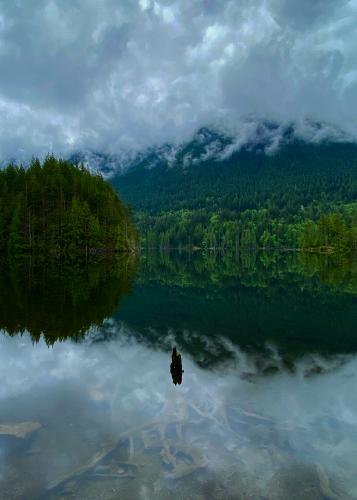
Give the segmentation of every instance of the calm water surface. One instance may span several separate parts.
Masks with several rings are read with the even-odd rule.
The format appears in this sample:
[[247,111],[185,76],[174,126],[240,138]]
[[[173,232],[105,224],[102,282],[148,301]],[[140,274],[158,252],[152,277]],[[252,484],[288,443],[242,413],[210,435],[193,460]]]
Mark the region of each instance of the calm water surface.
[[[9,499],[172,499],[338,499],[357,498],[357,263],[327,257],[261,254],[236,256],[230,255],[142,255],[139,263],[126,259],[110,265],[95,265],[85,268],[27,265],[2,269],[0,284],[0,498]],[[170,373],[171,351],[175,344],[182,357],[184,371],[182,385],[173,385]]]

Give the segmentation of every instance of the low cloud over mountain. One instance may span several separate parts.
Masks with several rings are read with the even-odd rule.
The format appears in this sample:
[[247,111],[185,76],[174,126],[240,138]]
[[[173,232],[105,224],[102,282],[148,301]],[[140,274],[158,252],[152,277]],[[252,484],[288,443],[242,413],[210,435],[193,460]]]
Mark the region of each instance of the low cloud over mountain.
[[355,27],[357,19],[357,0],[141,0],[135,1],[47,0],[19,2],[0,1],[0,157],[20,159],[50,151],[63,154],[80,150],[104,151],[110,154],[188,140],[200,127],[212,124],[229,129],[231,134],[241,138],[254,132],[245,126],[253,119],[276,121],[286,128],[290,122],[298,123],[305,135],[309,133],[308,121],[332,123],[332,136],[336,127],[357,138],[357,127],[354,114],[357,103],[357,76]]
[[122,150],[117,153],[108,153],[95,151],[90,149],[72,153],[68,158],[75,163],[83,162],[87,168],[93,171],[99,171],[104,177],[108,178],[125,173],[130,169],[149,170],[159,166],[166,168],[177,167],[185,169],[196,166],[208,161],[219,162],[224,162],[243,149],[266,155],[275,154],[282,147],[296,141],[317,144],[328,142],[338,143],[345,142],[354,142],[352,136],[329,124],[307,121],[282,125],[271,121],[256,121],[252,119],[241,123],[241,127],[235,130],[235,134],[225,128],[215,128],[201,127],[189,140],[178,143],[164,143],[158,146],[154,145],[137,151],[133,150]]

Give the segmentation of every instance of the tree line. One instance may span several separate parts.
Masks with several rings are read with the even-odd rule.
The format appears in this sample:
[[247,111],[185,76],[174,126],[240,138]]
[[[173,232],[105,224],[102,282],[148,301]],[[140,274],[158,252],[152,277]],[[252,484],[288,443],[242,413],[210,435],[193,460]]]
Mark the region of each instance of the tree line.
[[353,253],[356,249],[357,163],[357,145],[350,143],[332,143],[310,144],[295,140],[279,149],[275,155],[267,155],[256,150],[243,149],[224,161],[209,160],[184,168],[182,164],[169,166],[163,162],[153,168],[147,168],[143,164],[112,181],[124,199],[135,207],[136,218],[141,237],[142,246],[152,248],[198,248],[225,249],[274,248],[307,249]]
[[142,247],[166,249],[174,248],[179,249],[200,248],[204,250],[238,250],[273,249],[327,251],[329,252],[338,251],[348,254],[357,253],[357,203],[331,206],[327,214],[323,212],[311,219],[304,209],[300,209],[291,221],[281,217],[273,217],[269,209],[247,210],[228,215],[226,211],[208,212],[204,210],[191,210],[169,211],[153,216],[140,212],[137,217],[138,225],[141,230],[142,242]]
[[35,158],[27,168],[10,164],[0,172],[0,253],[7,256],[16,256],[31,253],[39,254],[70,255],[89,254],[111,251],[128,251],[135,248],[137,236],[132,220],[131,208],[121,202],[111,185],[104,180],[101,175],[89,172],[83,165],[75,165],[50,155],[42,162]]

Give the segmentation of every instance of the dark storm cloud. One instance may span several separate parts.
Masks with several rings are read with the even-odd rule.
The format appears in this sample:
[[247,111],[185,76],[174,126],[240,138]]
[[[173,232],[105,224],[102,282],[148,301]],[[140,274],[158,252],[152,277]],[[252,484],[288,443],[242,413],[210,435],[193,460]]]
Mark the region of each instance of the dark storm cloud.
[[115,152],[122,148],[140,148],[151,144],[188,138],[199,126],[213,124],[223,125],[239,132],[247,115],[287,122],[293,120],[303,124],[305,119],[328,122],[357,137],[357,127],[354,114],[357,103],[357,79],[356,40],[357,0],[130,0],[117,2],[113,0],[0,0],[0,157],[20,157],[52,151],[64,153],[72,149],[96,148]]
[[[89,13],[83,18],[79,6],[60,8],[49,2],[34,3],[36,7],[29,8],[32,2],[21,2],[28,8],[18,8],[19,3],[15,4],[13,11],[8,8],[4,13],[2,44],[0,63],[1,85],[2,96],[35,106],[52,108],[81,107],[93,88],[105,84],[112,67],[120,56],[127,39],[128,26],[124,23],[113,24],[109,23],[103,26],[97,26],[96,12]],[[6,3],[11,7],[11,2]]]
[[337,13],[339,9],[347,4],[348,0],[284,0],[277,4],[277,16],[280,22],[285,23],[297,29],[304,30],[310,29],[314,24],[327,20]]

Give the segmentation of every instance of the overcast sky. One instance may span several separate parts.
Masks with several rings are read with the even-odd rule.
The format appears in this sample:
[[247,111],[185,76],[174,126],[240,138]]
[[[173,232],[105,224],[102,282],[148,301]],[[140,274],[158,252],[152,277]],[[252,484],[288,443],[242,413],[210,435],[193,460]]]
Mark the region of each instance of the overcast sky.
[[51,151],[62,153],[74,149],[94,149],[111,152],[188,138],[201,125],[221,124],[238,129],[247,116],[287,121],[309,119],[330,122],[357,137],[357,0],[51,0],[0,0],[0,159],[10,156],[19,157]]

